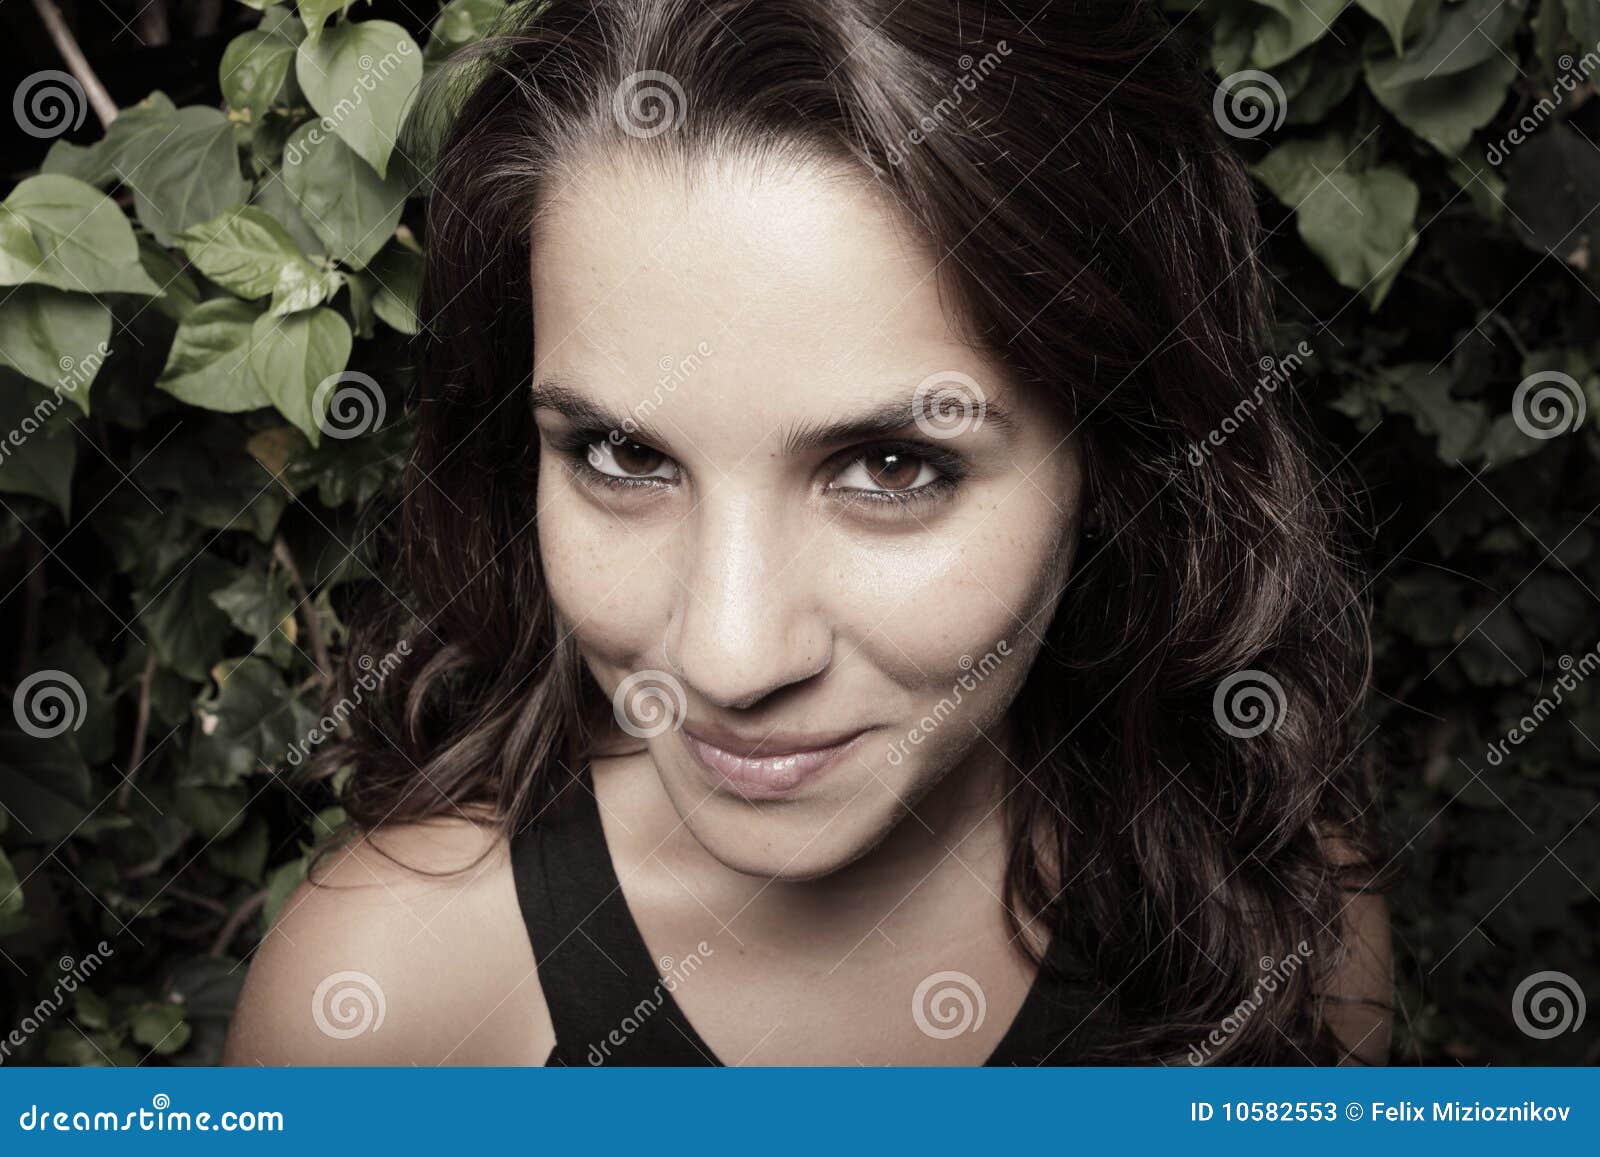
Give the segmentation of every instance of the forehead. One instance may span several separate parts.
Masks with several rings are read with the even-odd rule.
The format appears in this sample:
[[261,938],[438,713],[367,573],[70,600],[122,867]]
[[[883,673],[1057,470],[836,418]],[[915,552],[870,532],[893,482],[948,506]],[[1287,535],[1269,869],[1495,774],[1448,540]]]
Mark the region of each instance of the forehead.
[[937,264],[881,193],[860,177],[816,165],[743,162],[695,165],[608,156],[571,169],[539,213],[531,236],[536,378],[562,377],[606,402],[627,406],[655,389],[665,368],[692,357],[695,370],[676,389],[666,416],[704,417],[709,409],[748,436],[750,422],[775,425],[889,396],[906,396],[929,374],[953,370],[994,376],[956,330],[941,301]]

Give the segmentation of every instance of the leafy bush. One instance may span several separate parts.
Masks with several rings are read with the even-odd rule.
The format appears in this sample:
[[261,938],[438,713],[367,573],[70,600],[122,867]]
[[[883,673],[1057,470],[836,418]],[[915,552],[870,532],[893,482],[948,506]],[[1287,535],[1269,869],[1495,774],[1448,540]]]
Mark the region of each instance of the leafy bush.
[[[292,784],[290,753],[315,732],[349,593],[369,582],[376,528],[359,519],[372,499],[395,496],[409,440],[404,410],[423,244],[419,212],[424,166],[402,131],[418,81],[505,11],[501,0],[452,0],[426,30],[346,11],[344,0],[300,0],[298,7],[245,0],[261,21],[228,44],[218,70],[225,107],[177,107],[158,91],[121,113],[93,145],[53,144],[38,171],[9,190],[0,215],[0,525],[14,710],[0,718],[0,967],[2,1059],[71,1064],[215,1062],[247,954],[305,871],[308,849],[340,823],[335,786]],[[1399,1060],[1559,1064],[1583,1059],[1588,1033],[1538,1039],[1519,1030],[1510,1005],[1520,980],[1546,968],[1600,981],[1600,680],[1587,679],[1596,656],[1600,433],[1583,414],[1600,408],[1600,302],[1590,264],[1600,186],[1593,76],[1600,71],[1600,8],[1590,0],[1176,0],[1168,11],[1220,76],[1216,116],[1260,181],[1281,335],[1257,389],[1286,392],[1315,414],[1334,451],[1368,486],[1377,667],[1370,737],[1390,763],[1384,808],[1404,877],[1393,900],[1400,975]]]

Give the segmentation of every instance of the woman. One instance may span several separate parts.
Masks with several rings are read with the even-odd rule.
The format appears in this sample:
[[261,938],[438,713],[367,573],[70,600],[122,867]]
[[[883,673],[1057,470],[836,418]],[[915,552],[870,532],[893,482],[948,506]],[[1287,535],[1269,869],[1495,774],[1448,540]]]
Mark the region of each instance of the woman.
[[228,1049],[232,1063],[1001,1064],[1380,1061],[1389,1043],[1389,933],[1367,840],[1368,790],[1354,729],[1366,676],[1365,617],[1338,548],[1340,503],[1273,397],[1252,390],[1265,349],[1251,192],[1214,130],[1206,84],[1143,4],[1054,4],[1023,21],[1004,4],[924,0],[557,0],[488,48],[440,156],[428,227],[430,322],[410,480],[401,512],[405,571],[350,643],[356,661],[408,648],[322,766],[350,769],[343,796],[356,832],[289,901],[253,964]]

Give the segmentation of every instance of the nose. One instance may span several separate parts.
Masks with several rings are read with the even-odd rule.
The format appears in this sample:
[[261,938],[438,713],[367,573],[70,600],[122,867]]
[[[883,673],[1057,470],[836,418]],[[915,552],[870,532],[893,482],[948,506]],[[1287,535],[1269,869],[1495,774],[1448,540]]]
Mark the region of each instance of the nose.
[[801,682],[827,669],[832,659],[832,631],[822,609],[826,605],[817,560],[805,558],[807,536],[794,526],[782,503],[769,495],[747,492],[708,495],[683,526],[676,607],[664,641],[680,675],[701,697],[725,709],[749,708],[787,686]]

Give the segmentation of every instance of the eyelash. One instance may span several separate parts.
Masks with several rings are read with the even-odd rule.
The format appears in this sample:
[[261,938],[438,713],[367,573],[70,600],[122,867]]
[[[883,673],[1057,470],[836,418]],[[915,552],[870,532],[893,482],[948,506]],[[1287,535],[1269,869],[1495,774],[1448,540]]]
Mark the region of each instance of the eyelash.
[[[884,441],[853,448],[838,460],[843,468],[865,459],[895,453],[902,453],[934,469],[940,475],[937,479],[910,490],[898,491],[838,488],[849,496],[847,500],[903,509],[944,499],[969,475],[965,461],[959,456],[941,447],[906,441]],[[588,451],[596,443],[609,440],[612,430],[576,429],[552,437],[552,445],[587,483],[601,485],[615,491],[655,490],[662,479],[618,477],[596,469],[589,460]]]

